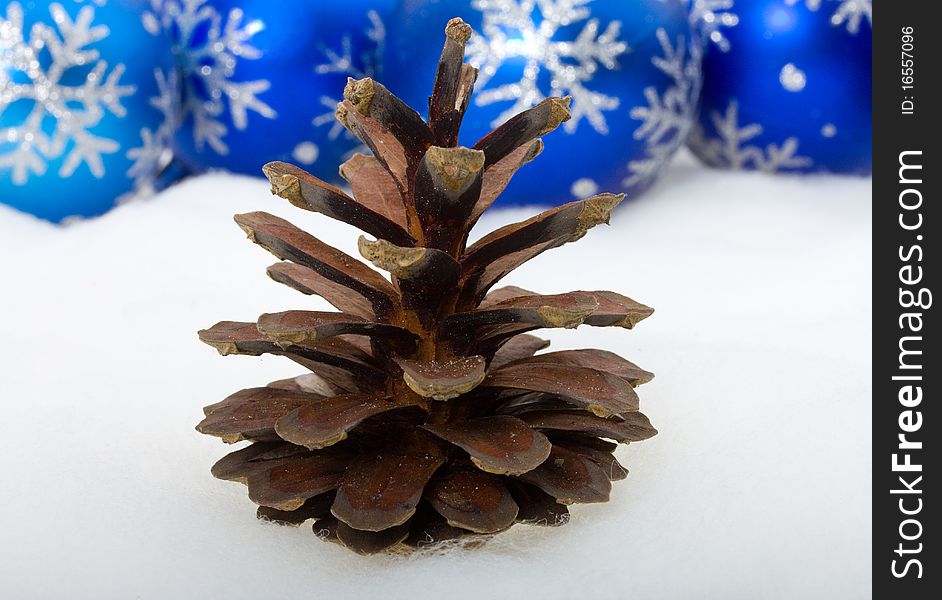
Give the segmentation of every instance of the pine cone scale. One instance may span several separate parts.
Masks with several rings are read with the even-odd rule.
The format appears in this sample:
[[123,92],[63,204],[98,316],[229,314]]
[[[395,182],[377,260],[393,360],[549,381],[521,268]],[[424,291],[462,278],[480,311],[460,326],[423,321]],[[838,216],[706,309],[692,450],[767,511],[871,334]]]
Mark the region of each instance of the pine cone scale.
[[349,78],[343,92],[344,98],[357,113],[370,118],[383,125],[396,140],[405,147],[409,155],[416,158],[420,157],[433,142],[433,135],[431,130],[416,111],[404,103],[381,84],[368,77],[361,79]]
[[605,472],[599,465],[580,454],[566,449],[561,446],[554,445],[549,457],[537,468],[519,476],[521,480],[538,487],[562,504],[589,503],[604,502],[608,501],[612,483]]
[[621,420],[613,420],[600,417],[580,411],[563,410],[535,411],[519,414],[518,417],[528,423],[531,427],[541,430],[573,431],[611,439],[624,443],[642,441],[654,436],[657,432],[643,414],[639,412],[623,414]]
[[404,524],[414,513],[427,483],[435,472],[445,461],[445,454],[441,447],[414,430],[404,438],[373,452],[364,453],[351,464],[344,475],[331,510],[333,515],[351,527],[365,531],[379,531]]
[[501,483],[500,479],[474,470],[461,469],[430,483],[425,492],[426,497],[437,512],[444,517],[449,525],[476,533],[487,534],[497,533],[513,525],[519,512],[519,508],[506,486]]
[[409,189],[410,177],[410,165],[414,159],[403,145],[401,141],[392,134],[390,130],[377,121],[356,111],[352,104],[348,101],[343,101],[338,105],[337,116],[339,121],[362,142],[368,147],[378,161],[392,177],[401,191]]
[[231,395],[221,402],[205,408],[206,417],[197,426],[197,430],[205,434],[219,437],[229,444],[246,439],[279,439],[275,434],[275,424],[280,418],[294,410],[320,399],[318,395],[301,392],[294,392],[268,387],[246,389]]
[[333,501],[333,495],[329,493],[310,498],[299,508],[289,511],[284,511],[260,505],[256,514],[259,519],[283,525],[298,526],[310,519],[320,519],[329,516],[330,507]]
[[318,343],[313,342],[302,345],[292,345],[284,348],[259,332],[256,323],[222,322],[207,330],[199,331],[201,340],[217,349],[222,355],[237,354],[252,355],[271,354],[284,356],[304,366],[309,366],[320,375],[326,377],[329,371],[314,365],[322,365],[337,368],[359,378],[365,384],[370,384],[378,388],[382,387],[386,379],[385,373],[373,364],[371,358],[361,350],[343,340],[333,339]]
[[283,219],[261,212],[236,215],[236,221],[252,241],[260,245],[280,259],[298,263],[347,288],[370,301],[376,315],[386,315],[399,305],[399,293],[385,278],[357,260],[295,227]]
[[427,424],[422,427],[440,438],[468,452],[471,461],[480,469],[489,473],[501,475],[518,475],[536,468],[550,455],[551,443],[543,434],[530,428],[524,421],[508,415],[496,415],[446,425],[438,424]]
[[272,193],[285,199],[295,206],[307,210],[321,213],[329,217],[346,222],[372,235],[384,238],[398,244],[412,245],[415,241],[400,225],[359,203],[337,188],[326,183],[293,165],[278,161],[267,163],[263,168],[263,172],[272,184]]
[[377,159],[358,153],[340,166],[340,175],[350,184],[353,195],[360,204],[392,221],[405,230],[410,229],[403,200],[395,181]]
[[446,39],[437,70],[432,94],[429,100],[429,122],[437,143],[442,146],[456,146],[461,121],[470,100],[477,74],[477,69],[463,63],[465,46],[471,35],[470,27],[458,19],[453,19],[445,26]]
[[338,452],[320,452],[291,458],[271,467],[254,473],[246,479],[250,500],[259,505],[285,511],[291,511],[300,508],[308,499],[336,489],[340,484],[351,458],[348,453]]
[[476,143],[473,148],[485,152],[486,164],[490,165],[498,162],[522,146],[553,131],[571,116],[569,108],[571,98],[550,97],[535,106],[513,117]]
[[346,439],[348,432],[368,418],[385,412],[415,406],[407,402],[394,400],[381,394],[370,395],[356,394],[346,394],[307,403],[282,414],[273,425],[273,429],[281,439],[313,450],[328,447]]
[[373,306],[364,296],[354,293],[349,289],[321,275],[316,271],[295,263],[285,261],[277,263],[268,267],[267,272],[270,278],[306,295],[317,295],[323,298],[340,311],[345,313],[354,315],[367,320],[376,320],[376,315]]
[[532,357],[533,355],[549,346],[549,342],[536,336],[523,333],[513,337],[502,345],[494,354],[489,364],[491,369],[496,369],[507,364]]
[[580,350],[570,350],[545,353],[535,357],[531,355],[519,359],[513,364],[554,364],[593,368],[602,371],[621,377],[634,388],[648,382],[653,378],[653,374],[640,368],[636,365],[613,353],[602,350],[592,349],[584,349]]

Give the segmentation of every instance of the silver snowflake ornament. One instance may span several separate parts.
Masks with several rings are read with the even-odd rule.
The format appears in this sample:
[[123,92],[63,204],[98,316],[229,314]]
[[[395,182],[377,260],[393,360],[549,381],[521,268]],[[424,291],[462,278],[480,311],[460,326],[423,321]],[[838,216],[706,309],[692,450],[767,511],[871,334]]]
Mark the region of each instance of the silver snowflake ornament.
[[702,44],[712,43],[720,50],[725,52],[730,50],[730,43],[724,34],[724,29],[736,26],[739,22],[739,16],[733,11],[734,5],[734,0],[684,0],[688,10],[688,20],[694,33],[698,37],[698,41]]
[[[119,83],[126,67],[120,63],[110,69],[97,50],[90,46],[110,35],[106,25],[93,25],[94,7],[82,6],[74,21],[60,4],[50,4],[51,24],[36,22],[27,35],[24,29],[24,11],[18,1],[7,4],[6,16],[0,16],[0,116],[14,103],[25,99],[33,104],[23,121],[11,126],[0,127],[0,168],[11,168],[13,184],[24,185],[31,174],[40,175],[45,173],[50,162],[64,158],[58,172],[60,177],[69,177],[84,163],[96,178],[106,175],[102,155],[117,152],[120,146],[116,140],[91,133],[108,113],[121,117],[127,113],[120,100],[135,93],[135,87]],[[81,83],[72,83],[69,76],[74,69],[89,70]],[[48,52],[48,61],[39,55]],[[21,74],[16,79],[11,72]]]
[[[855,35],[859,32],[861,24],[864,18],[872,27],[872,0],[825,0],[828,4],[836,5],[831,14],[830,21],[833,26],[844,26],[850,34]],[[816,12],[822,7],[822,0],[803,0],[804,4],[809,11]],[[786,4],[791,5],[798,4],[802,0],[786,0]]]
[[629,162],[627,168],[630,175],[621,182],[627,187],[648,183],[654,179],[672,156],[686,142],[694,118],[701,87],[702,50],[699,44],[680,35],[673,43],[664,28],[659,28],[656,33],[663,55],[651,57],[653,65],[670,79],[670,83],[662,92],[652,85],[643,91],[648,104],[633,108],[630,112],[631,117],[642,122],[633,134],[633,138],[645,141],[645,156]]
[[[366,14],[369,25],[364,34],[370,43],[359,53],[354,54],[352,37],[348,32],[342,36],[339,50],[326,47],[321,48],[325,61],[316,65],[313,70],[317,74],[342,74],[358,79],[366,77],[379,78],[381,74],[381,65],[386,43],[386,28],[378,12],[371,9]],[[340,98],[324,95],[319,101],[324,110],[311,121],[315,127],[329,127],[327,138],[335,141],[342,133],[349,139],[354,139],[353,134],[346,130],[336,117],[336,108]]]
[[[270,88],[270,81],[263,79],[240,82],[235,75],[239,61],[261,58],[261,53],[249,41],[265,27],[259,19],[244,20],[245,15],[241,9],[233,8],[224,17],[206,0],[151,0],[151,10],[143,15],[143,25],[153,35],[173,31],[177,34],[172,46],[183,75],[182,90],[181,119],[192,117],[194,142],[200,151],[207,144],[218,154],[225,155],[230,151],[224,139],[230,128],[221,118],[227,112],[234,127],[242,131],[247,127],[249,110],[271,120],[277,116],[275,110],[258,97]],[[195,32],[205,30],[205,35],[196,36]]]
[[[380,78],[382,70],[382,64],[386,41],[386,28],[378,11],[371,9],[365,13],[367,25],[363,33],[367,43],[359,44],[359,50],[355,51],[354,38],[350,31],[345,31],[341,37],[339,47],[333,48],[321,44],[319,50],[321,55],[320,62],[314,66],[313,70],[316,75],[340,74],[359,79],[365,77]],[[365,145],[358,142],[353,134],[345,128],[336,117],[336,108],[341,99],[337,97],[324,94],[318,100],[318,106],[322,109],[311,121],[312,125],[319,130],[326,130],[326,139],[333,142],[341,137],[352,142],[356,141],[356,145],[345,154],[345,159],[357,152],[369,153]],[[292,152],[292,158],[301,165],[312,165],[320,154],[320,149],[315,141],[307,140],[296,145]]]
[[[467,52],[468,62],[479,69],[475,102],[479,107],[502,102],[511,102],[510,106],[496,117],[491,124],[496,126],[549,96],[572,96],[571,118],[564,126],[566,131],[572,133],[578,128],[583,118],[599,133],[606,134],[609,130],[603,112],[618,109],[619,99],[592,89],[592,81],[599,68],[613,70],[618,68],[617,58],[629,50],[628,44],[619,39],[621,22],[614,19],[602,29],[599,20],[591,17],[590,0],[473,0],[472,7],[483,14],[482,30],[470,40]],[[517,81],[489,87],[489,83],[507,62],[521,59],[526,63]],[[585,21],[576,39],[556,39],[560,28]],[[541,89],[539,82],[542,73],[548,74],[549,89]]]
[[717,137],[707,137],[701,125],[697,124],[691,134],[690,145],[696,154],[707,164],[711,166],[734,169],[742,169],[751,168],[765,172],[772,173],[784,170],[805,168],[812,165],[812,159],[797,154],[799,143],[798,137],[790,136],[780,144],[770,144],[762,148],[749,142],[763,133],[763,127],[757,123],[743,125],[739,124],[738,103],[735,99],[730,101],[724,113],[711,111],[709,116],[716,130]]
[[154,75],[159,93],[149,101],[151,106],[155,108],[162,116],[160,123],[154,130],[145,127],[140,130],[141,146],[128,150],[126,155],[133,163],[126,174],[134,180],[134,192],[121,198],[120,203],[137,196],[147,196],[156,192],[155,183],[159,175],[166,169],[173,159],[172,138],[180,119],[181,112],[178,73],[172,69],[166,73],[160,69],[155,69]]

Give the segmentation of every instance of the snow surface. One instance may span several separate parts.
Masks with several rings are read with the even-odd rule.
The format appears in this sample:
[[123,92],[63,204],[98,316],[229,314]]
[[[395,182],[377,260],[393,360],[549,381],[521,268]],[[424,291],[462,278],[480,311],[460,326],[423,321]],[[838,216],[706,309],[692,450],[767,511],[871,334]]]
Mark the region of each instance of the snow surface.
[[[270,197],[265,181],[213,174],[185,182],[146,202],[125,205],[102,218],[58,228],[0,207],[0,312],[4,317],[0,383],[4,435],[0,439],[0,597],[7,599],[366,598],[658,598],[868,598],[871,575],[871,195],[870,180],[727,173],[705,170],[684,156],[651,192],[615,212],[612,225],[531,262],[507,281],[542,293],[586,289],[616,289],[658,309],[633,331],[585,328],[548,332],[555,349],[598,346],[617,351],[658,375],[640,390],[642,406],[661,434],[618,453],[632,475],[615,485],[611,503],[575,506],[571,523],[563,528],[515,527],[482,548],[399,557],[361,557],[315,538],[308,526],[296,530],[257,521],[242,485],[212,479],[208,468],[230,448],[193,430],[203,407],[238,389],[299,373],[294,364],[276,357],[222,357],[197,341],[195,331],[222,319],[254,319],[259,313],[320,304],[269,280],[263,270],[274,258],[245,240],[230,214],[261,209],[289,218],[329,242],[355,255],[355,230]],[[481,232],[535,212],[520,209],[493,212],[482,221]]]

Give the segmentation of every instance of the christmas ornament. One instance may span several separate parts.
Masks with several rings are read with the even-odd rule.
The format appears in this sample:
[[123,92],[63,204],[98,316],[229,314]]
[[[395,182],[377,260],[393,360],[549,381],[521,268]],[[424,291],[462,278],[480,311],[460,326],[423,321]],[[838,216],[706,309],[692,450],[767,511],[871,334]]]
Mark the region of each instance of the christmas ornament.
[[399,77],[396,92],[413,106],[424,106],[435,42],[426,33],[445,17],[459,14],[476,29],[467,49],[469,62],[480,69],[474,112],[466,121],[462,143],[470,143],[503,121],[553,95],[571,96],[572,118],[564,127],[565,143],[546,150],[543,161],[547,168],[539,173],[523,170],[500,198],[503,203],[559,203],[603,189],[622,190],[632,197],[648,186],[685,139],[691,125],[700,83],[700,52],[693,40],[685,4],[680,0],[643,0],[631,3],[614,0],[404,0],[390,30],[387,67]]
[[393,0],[348,0],[342,3],[288,0],[274,4],[257,0],[151,0],[151,8],[144,16],[145,25],[153,34],[168,33],[173,41],[173,51],[182,79],[182,126],[175,138],[176,156],[195,169],[221,168],[256,176],[265,162],[273,159],[292,160],[309,168],[320,177],[337,180],[336,166],[358,146],[354,136],[346,134],[332,116],[337,100],[333,91],[342,88],[347,76],[378,76],[386,36],[385,25],[394,4]]
[[53,222],[74,216],[92,216],[104,213],[122,198],[152,191],[168,180],[157,179],[171,161],[169,146],[174,123],[173,78],[165,78],[159,69],[172,61],[165,40],[148,36],[139,23],[143,4],[126,0],[111,0],[92,3],[8,2],[0,15],[0,201]]
[[737,25],[722,30],[721,44],[709,46],[704,59],[704,86],[698,123],[690,139],[690,148],[708,165],[728,168],[802,172],[821,171],[865,174],[871,171],[871,1],[867,0],[766,0],[759,2],[737,2],[735,6],[724,5],[736,15]]
[[350,80],[336,112],[339,121],[373,151],[375,157],[356,154],[339,168],[352,187],[353,197],[290,164],[275,161],[263,167],[275,193],[297,206],[352,224],[376,239],[359,238],[362,257],[392,275],[391,282],[371,268],[273,215],[257,211],[234,218],[250,238],[282,260],[267,270],[272,279],[307,294],[319,294],[341,312],[291,311],[262,315],[257,323],[223,321],[198,335],[222,354],[283,355],[314,373],[241,391],[208,408],[198,430],[230,442],[251,441],[213,466],[215,477],[245,483],[261,518],[296,525],[315,518],[314,531],[359,553],[374,553],[406,544],[417,546],[474,534],[493,534],[520,522],[557,526],[568,518],[568,503],[607,501],[612,483],[627,473],[611,454],[618,442],[640,441],[657,433],[639,409],[635,388],[653,375],[610,352],[592,349],[538,353],[549,343],[527,332],[546,327],[613,326],[631,328],[653,310],[613,291],[581,291],[545,296],[511,286],[492,289],[506,274],[544,251],[577,240],[608,217],[623,196],[604,192],[497,230],[468,246],[467,233],[519,169],[542,151],[541,137],[572,118],[568,100],[551,96],[509,120],[469,148],[455,145],[478,71],[462,62],[471,27],[456,18],[449,22],[429,105],[429,123],[373,79]]

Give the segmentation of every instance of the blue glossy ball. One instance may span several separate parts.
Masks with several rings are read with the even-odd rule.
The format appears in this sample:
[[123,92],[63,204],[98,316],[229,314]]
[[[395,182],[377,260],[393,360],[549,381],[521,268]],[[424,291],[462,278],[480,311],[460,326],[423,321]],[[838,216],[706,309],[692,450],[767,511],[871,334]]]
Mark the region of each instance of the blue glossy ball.
[[348,77],[381,76],[387,22],[396,2],[392,0],[347,0],[343,2],[232,0],[208,0],[187,4],[180,0],[157,0],[153,18],[174,40],[173,47],[182,81],[183,123],[174,140],[177,157],[197,170],[217,168],[259,176],[264,163],[275,160],[292,161],[328,181],[338,180],[338,167],[360,144],[335,120],[334,113]]
[[649,185],[684,140],[692,122],[700,81],[700,49],[694,42],[684,2],[677,0],[593,0],[583,3],[524,0],[404,0],[390,32],[387,87],[424,114],[442,45],[444,25],[451,17],[462,17],[475,31],[467,47],[466,60],[480,69],[471,106],[465,116],[459,142],[468,147],[504,120],[548,96],[572,95],[572,119],[545,139],[545,149],[534,165],[522,168],[499,199],[499,203],[562,203],[604,191],[624,191],[633,197]]
[[751,2],[738,1],[733,9],[740,23],[724,31],[729,50],[712,45],[705,54],[702,108],[689,146],[705,163],[720,167],[780,171],[806,172],[821,171],[864,174],[871,172],[871,32],[869,0],[766,0]]
[[159,99],[171,97],[160,85],[155,69],[170,69],[172,61],[166,40],[146,33],[141,21],[143,2],[112,0],[105,2],[8,2],[0,10],[0,202],[56,223],[72,216],[95,216],[108,210],[121,198],[157,187],[157,177],[170,161],[169,148],[173,118],[169,104],[163,111]]

